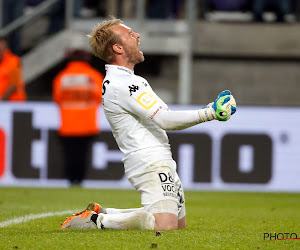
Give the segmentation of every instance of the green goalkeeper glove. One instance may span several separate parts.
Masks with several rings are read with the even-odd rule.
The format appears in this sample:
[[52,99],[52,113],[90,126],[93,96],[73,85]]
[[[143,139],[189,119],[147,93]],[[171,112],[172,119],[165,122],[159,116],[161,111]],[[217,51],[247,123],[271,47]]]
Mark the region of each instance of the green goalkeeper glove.
[[225,90],[220,93],[215,101],[212,105],[212,107],[215,111],[216,119],[220,121],[226,121],[230,119],[231,115],[233,115],[236,111],[236,103],[234,98],[229,90]]
[[206,106],[198,111],[201,123],[204,122],[216,119],[220,121],[226,121],[230,119],[231,115],[233,115],[236,111],[236,103],[234,98],[229,90],[225,90],[220,93],[215,101],[210,103]]

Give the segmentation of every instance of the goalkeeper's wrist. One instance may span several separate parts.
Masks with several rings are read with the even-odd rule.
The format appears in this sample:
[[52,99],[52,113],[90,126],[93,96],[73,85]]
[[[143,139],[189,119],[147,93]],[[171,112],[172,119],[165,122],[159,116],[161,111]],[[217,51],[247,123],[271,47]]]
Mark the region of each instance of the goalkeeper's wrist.
[[206,122],[209,121],[214,120],[216,119],[216,115],[215,111],[212,107],[208,107],[206,108],[205,108],[198,110],[199,117],[200,119],[200,123]]

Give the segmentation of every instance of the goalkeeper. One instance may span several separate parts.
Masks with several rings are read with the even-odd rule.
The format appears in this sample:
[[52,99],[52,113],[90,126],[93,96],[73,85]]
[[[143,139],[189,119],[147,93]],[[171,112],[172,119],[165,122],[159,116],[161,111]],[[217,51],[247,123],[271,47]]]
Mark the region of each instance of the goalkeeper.
[[103,82],[102,97],[104,111],[120,150],[126,155],[123,159],[126,176],[141,196],[142,208],[123,209],[105,208],[96,203],[91,203],[85,210],[70,217],[63,223],[61,228],[93,228],[167,230],[172,230],[186,227],[186,216],[184,192],[178,175],[176,171],[176,163],[172,158],[169,141],[165,130],[179,130],[212,120],[227,121],[236,110],[236,103],[229,90],[221,92],[215,101],[200,110],[182,111],[171,111],[168,107],[153,91],[146,79],[134,74],[134,66],[144,61],[143,52],[138,48],[140,35],[134,32],[117,18],[98,24],[93,30],[90,36],[90,45],[94,54],[107,62],[106,69],[106,76]]

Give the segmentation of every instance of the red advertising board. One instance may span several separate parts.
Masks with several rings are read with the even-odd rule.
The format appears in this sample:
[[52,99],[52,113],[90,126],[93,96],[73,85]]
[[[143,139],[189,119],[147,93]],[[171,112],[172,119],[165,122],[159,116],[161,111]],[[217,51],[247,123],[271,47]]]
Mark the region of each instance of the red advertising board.
[[4,131],[0,128],[0,180],[4,174],[5,170],[5,135]]

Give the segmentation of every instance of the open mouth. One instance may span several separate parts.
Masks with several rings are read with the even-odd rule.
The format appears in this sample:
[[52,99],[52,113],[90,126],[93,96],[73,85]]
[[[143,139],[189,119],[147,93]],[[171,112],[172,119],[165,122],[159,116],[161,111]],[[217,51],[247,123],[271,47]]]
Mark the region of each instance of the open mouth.
[[143,53],[139,47],[140,43],[140,42],[139,40],[137,45],[139,53],[143,54]]

